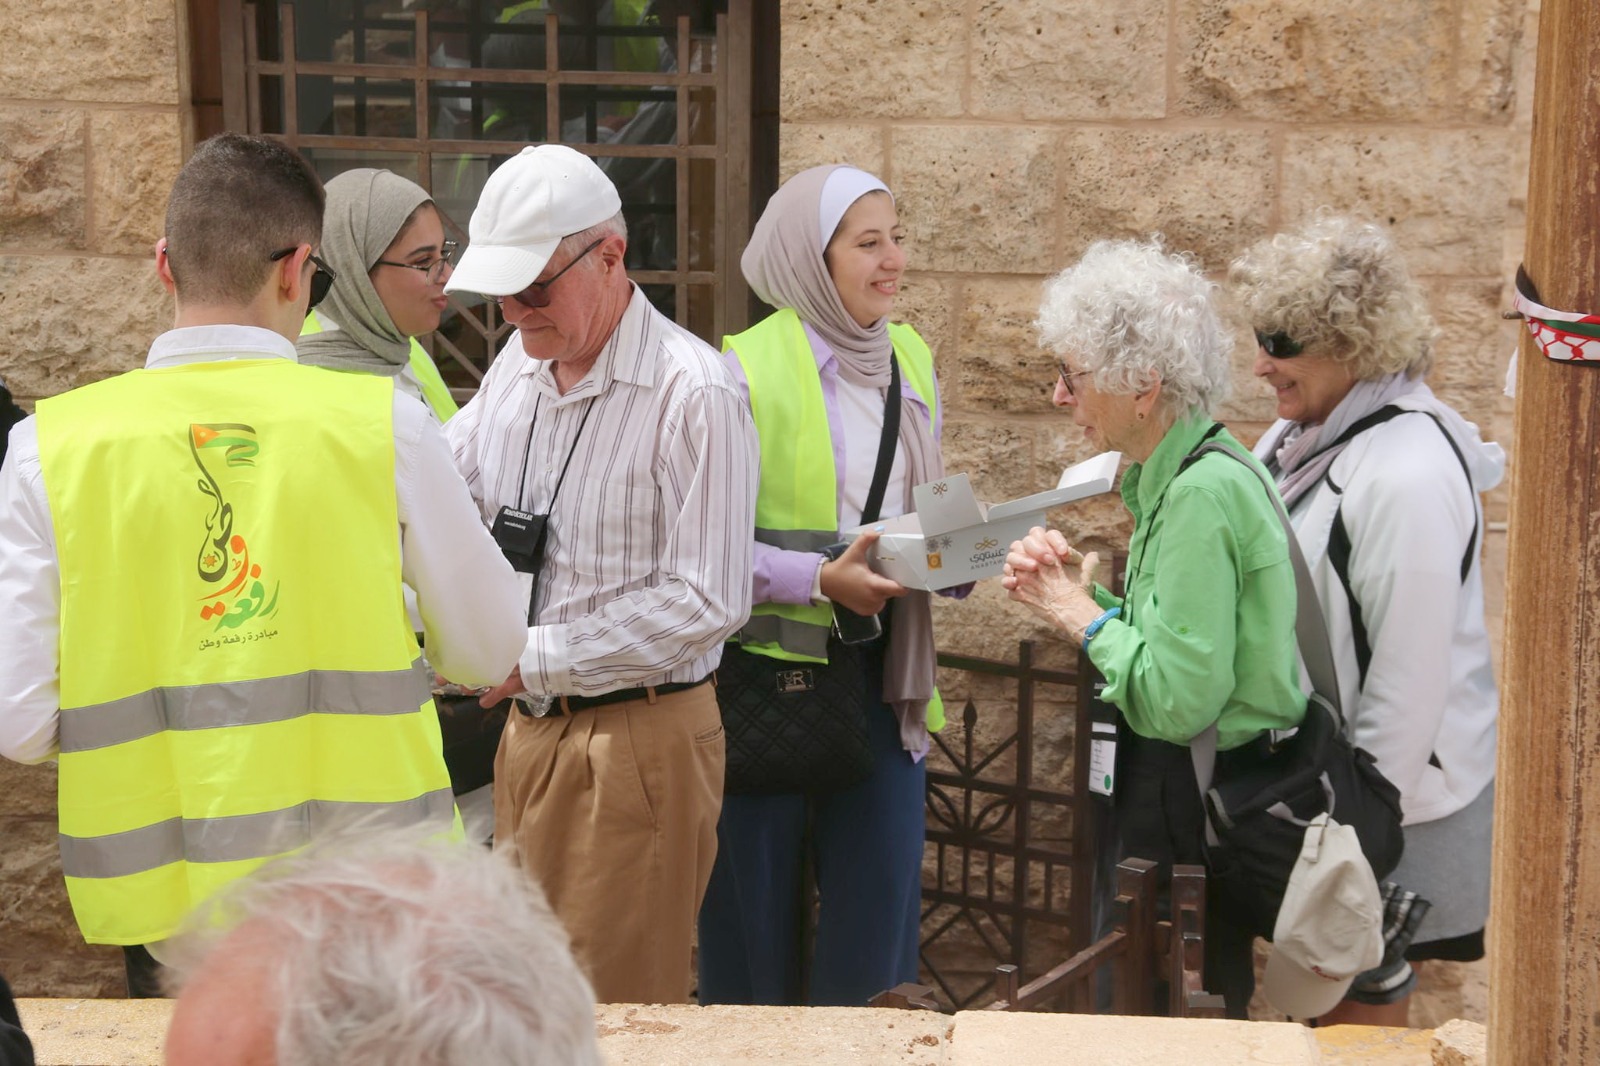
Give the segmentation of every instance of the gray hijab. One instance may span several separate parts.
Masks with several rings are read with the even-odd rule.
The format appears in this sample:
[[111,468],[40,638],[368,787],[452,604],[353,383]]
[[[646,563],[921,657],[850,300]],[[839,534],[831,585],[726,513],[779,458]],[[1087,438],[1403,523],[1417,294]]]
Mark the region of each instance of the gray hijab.
[[296,345],[301,363],[396,377],[409,365],[410,341],[395,325],[370,281],[369,272],[420,204],[430,202],[430,195],[416,184],[387,170],[362,168],[341,173],[326,184],[326,202],[321,255],[338,277],[318,311],[326,310],[327,316],[338,328],[301,336]]
[[[822,232],[824,215],[837,219],[849,205],[824,205],[824,194],[835,171],[856,169],[821,165],[791,176],[772,196],[757,223],[740,263],[745,277],[756,296],[774,307],[792,309],[823,338],[839,361],[841,376],[850,383],[883,389],[889,385],[892,348],[885,318],[863,327],[846,311],[822,254],[832,234]],[[929,594],[916,591],[893,601],[889,644],[884,673],[883,698],[897,711],[903,748],[920,758],[930,744],[925,722],[926,707],[934,692],[936,663]],[[907,462],[905,511],[912,510],[911,488],[943,476],[942,459],[925,415],[903,397],[898,445]],[[856,186],[869,191],[883,186],[869,175],[855,171]]]

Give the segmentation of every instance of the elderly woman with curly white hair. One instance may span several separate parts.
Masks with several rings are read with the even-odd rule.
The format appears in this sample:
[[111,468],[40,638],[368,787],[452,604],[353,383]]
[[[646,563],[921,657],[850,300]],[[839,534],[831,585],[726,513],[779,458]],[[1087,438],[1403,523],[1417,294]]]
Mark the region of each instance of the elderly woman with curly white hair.
[[[1286,534],[1251,456],[1209,413],[1227,395],[1232,338],[1213,303],[1214,289],[1188,258],[1166,252],[1158,240],[1096,242],[1079,262],[1047,283],[1038,322],[1041,343],[1060,357],[1053,403],[1068,410],[1091,442],[1132,458],[1120,492],[1135,521],[1122,597],[1093,582],[1096,555],[1080,556],[1060,531],[1037,529],[1011,547],[1002,583],[1016,599],[1082,645],[1107,682],[1101,698],[1120,710],[1113,791],[1118,855],[1155,859],[1166,874],[1173,863],[1202,863],[1204,818],[1188,742],[1215,724],[1218,732],[1217,776],[1244,774],[1266,757],[1271,731],[1297,727],[1305,712],[1296,657],[1296,589]],[[1225,997],[1229,1017],[1244,1018],[1254,984],[1249,931],[1214,892],[1207,905],[1204,987]],[[1221,442],[1243,460],[1199,451],[1208,441]]]
[[[1498,699],[1485,623],[1480,554],[1483,524],[1479,496],[1502,478],[1505,455],[1424,384],[1437,330],[1388,233],[1375,225],[1322,213],[1294,232],[1280,234],[1249,249],[1231,268],[1230,281],[1256,332],[1259,348],[1253,372],[1274,388],[1279,418],[1256,449],[1277,480],[1310,567],[1330,632],[1350,734],[1401,792],[1406,853],[1390,879],[1431,902],[1407,954],[1410,959],[1480,959],[1487,913]],[[1405,1026],[1413,975],[1406,959],[1396,957],[1358,979],[1328,1020]]]

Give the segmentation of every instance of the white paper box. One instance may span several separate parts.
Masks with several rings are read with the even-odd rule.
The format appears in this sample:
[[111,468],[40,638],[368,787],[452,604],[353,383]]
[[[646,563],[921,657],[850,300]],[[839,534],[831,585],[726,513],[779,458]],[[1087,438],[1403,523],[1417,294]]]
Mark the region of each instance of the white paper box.
[[1043,524],[1047,509],[1111,491],[1121,457],[1119,452],[1105,452],[1065,470],[1055,489],[990,506],[977,501],[965,472],[914,487],[915,512],[848,530],[843,536],[850,541],[867,529],[883,531],[869,558],[874,570],[910,588],[935,590],[999,575],[1011,543],[1025,535],[1031,527]]

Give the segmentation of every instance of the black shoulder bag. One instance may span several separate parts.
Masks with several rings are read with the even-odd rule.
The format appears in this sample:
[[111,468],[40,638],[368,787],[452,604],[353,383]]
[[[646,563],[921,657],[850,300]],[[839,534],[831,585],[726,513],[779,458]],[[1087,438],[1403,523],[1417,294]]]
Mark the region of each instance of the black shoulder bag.
[[1270,756],[1249,771],[1222,779],[1214,779],[1217,737],[1215,723],[1189,743],[1196,776],[1206,811],[1206,852],[1208,869],[1221,901],[1241,924],[1270,940],[1291,872],[1300,853],[1307,824],[1324,811],[1336,822],[1354,827],[1374,876],[1380,881],[1398,864],[1403,848],[1399,791],[1378,769],[1370,753],[1351,744],[1346,734],[1330,641],[1310,574],[1285,510],[1269,479],[1239,454],[1217,441],[1198,447],[1184,465],[1212,451],[1231,457],[1262,480],[1285,531],[1297,586],[1296,639],[1313,687],[1300,728],[1274,745]]
[[[855,785],[870,776],[873,763],[867,720],[868,711],[882,703],[882,692],[868,691],[868,655],[876,652],[870,645],[848,644],[838,638],[837,625],[827,644],[827,663],[783,660],[745,650],[736,642],[725,643],[721,663],[716,673],[717,695],[726,734],[726,793],[757,794],[835,791]],[[882,433],[873,477],[862,515],[862,525],[878,519],[897,444],[901,406],[898,361],[891,356],[891,380],[886,394]]]

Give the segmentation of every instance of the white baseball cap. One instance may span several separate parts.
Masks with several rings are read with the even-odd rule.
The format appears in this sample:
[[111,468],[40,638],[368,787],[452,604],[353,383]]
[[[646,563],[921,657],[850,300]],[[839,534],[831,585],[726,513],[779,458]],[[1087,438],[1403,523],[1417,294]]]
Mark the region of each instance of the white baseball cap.
[[1315,818],[1305,831],[1302,850],[1291,873],[1274,929],[1273,948],[1263,974],[1263,992],[1272,1005],[1292,1018],[1309,1019],[1323,1015],[1341,1002],[1356,975],[1375,967],[1383,960],[1382,906],[1376,879],[1362,851],[1354,828],[1334,822],[1324,813]]
[[563,238],[608,220],[621,210],[620,198],[611,180],[586,156],[565,145],[547,144],[526,147],[489,176],[469,222],[469,245],[444,288],[446,292],[473,292],[497,297],[518,292],[534,282]]

